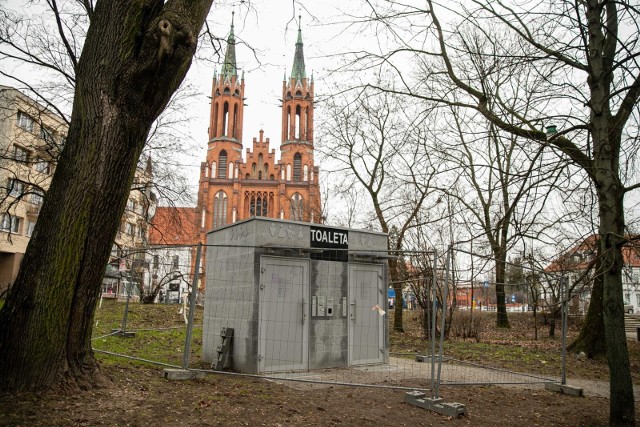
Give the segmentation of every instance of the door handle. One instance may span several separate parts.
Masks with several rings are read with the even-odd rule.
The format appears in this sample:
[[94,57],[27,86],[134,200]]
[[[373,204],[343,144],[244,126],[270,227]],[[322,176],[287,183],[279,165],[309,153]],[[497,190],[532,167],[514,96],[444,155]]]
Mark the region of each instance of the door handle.
[[304,297],[302,300],[302,324],[305,324],[306,320],[306,303]]

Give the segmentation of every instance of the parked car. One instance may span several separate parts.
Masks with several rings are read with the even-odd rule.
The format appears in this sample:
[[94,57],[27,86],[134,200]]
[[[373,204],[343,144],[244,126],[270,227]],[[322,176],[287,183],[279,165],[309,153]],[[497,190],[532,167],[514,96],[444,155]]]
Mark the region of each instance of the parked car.
[[633,314],[634,312],[634,306],[631,304],[625,304],[624,307],[624,312],[626,313]]

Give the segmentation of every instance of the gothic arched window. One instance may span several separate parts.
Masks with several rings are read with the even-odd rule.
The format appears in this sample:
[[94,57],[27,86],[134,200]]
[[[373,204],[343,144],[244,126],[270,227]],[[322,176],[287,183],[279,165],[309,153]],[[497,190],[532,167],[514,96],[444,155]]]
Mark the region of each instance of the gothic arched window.
[[302,158],[299,152],[294,155],[293,172],[293,181],[301,181],[302,159]]
[[304,209],[303,204],[303,198],[299,193],[295,193],[291,198],[291,202],[290,219],[299,221],[303,220]]
[[216,176],[219,178],[223,178],[223,179],[227,177],[227,154],[225,150],[222,150],[219,155],[218,175]]
[[227,222],[227,204],[228,202],[227,195],[221,190],[214,197],[213,223],[213,228],[216,228],[226,224]]

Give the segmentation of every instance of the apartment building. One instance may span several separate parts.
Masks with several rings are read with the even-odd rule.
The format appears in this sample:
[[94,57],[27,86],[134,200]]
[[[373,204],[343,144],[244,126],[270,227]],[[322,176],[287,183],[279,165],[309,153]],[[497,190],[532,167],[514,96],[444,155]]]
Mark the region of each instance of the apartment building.
[[[14,88],[0,85],[0,294],[13,284],[30,238],[38,218],[43,201],[56,165],[56,160],[64,145],[68,126],[66,122],[57,114]],[[148,243],[148,231],[147,224],[155,209],[155,197],[151,191],[153,175],[151,160],[147,159],[144,165],[136,172],[135,180],[114,246],[116,248],[131,248],[140,247]]]

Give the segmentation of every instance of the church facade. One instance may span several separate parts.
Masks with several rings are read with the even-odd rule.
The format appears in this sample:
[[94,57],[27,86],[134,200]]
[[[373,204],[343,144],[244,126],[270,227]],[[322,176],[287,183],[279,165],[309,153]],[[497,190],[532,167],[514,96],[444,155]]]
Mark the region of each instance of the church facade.
[[255,216],[293,220],[318,223],[322,222],[319,186],[319,170],[314,161],[313,129],[314,125],[314,88],[313,77],[308,78],[305,70],[302,35],[299,28],[291,75],[282,82],[282,136],[280,144],[280,159],[276,159],[276,150],[271,147],[269,138],[265,138],[263,130],[252,141],[251,147],[243,148],[243,125],[245,90],[244,73],[239,77],[236,63],[234,27],[232,22],[223,66],[220,73],[214,75],[211,96],[210,120],[206,159],[201,165],[196,215],[201,242],[206,243],[206,233],[215,228]]

